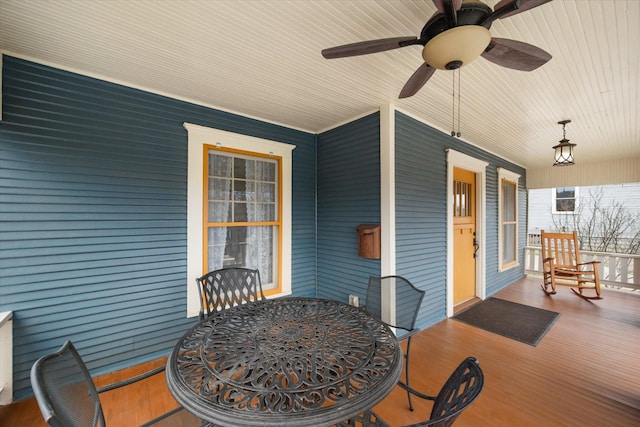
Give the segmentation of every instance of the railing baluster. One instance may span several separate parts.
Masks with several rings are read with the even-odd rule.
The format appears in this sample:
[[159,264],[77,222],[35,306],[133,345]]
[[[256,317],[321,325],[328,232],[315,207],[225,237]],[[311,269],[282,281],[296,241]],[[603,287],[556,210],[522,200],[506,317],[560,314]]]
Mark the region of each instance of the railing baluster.
[[[582,261],[597,261],[601,262],[601,267],[599,271],[603,284],[636,289],[640,290],[640,255],[626,254],[604,253],[585,251],[581,251]],[[525,246],[525,274],[542,277],[542,261],[543,255],[539,246]]]

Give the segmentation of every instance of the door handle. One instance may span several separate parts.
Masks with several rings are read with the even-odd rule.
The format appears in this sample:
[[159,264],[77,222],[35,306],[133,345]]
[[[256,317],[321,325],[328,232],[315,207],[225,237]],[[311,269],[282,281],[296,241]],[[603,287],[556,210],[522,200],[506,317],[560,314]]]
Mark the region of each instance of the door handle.
[[475,260],[477,257],[477,253],[479,249],[479,244],[476,238],[476,233],[474,230],[473,235],[473,240],[474,252],[473,256]]

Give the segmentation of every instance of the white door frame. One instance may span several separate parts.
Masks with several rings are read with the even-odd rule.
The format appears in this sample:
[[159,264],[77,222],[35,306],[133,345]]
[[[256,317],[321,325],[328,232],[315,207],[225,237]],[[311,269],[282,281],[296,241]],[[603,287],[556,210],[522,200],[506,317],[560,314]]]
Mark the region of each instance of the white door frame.
[[475,172],[476,176],[476,238],[479,243],[476,261],[476,296],[484,300],[486,296],[486,276],[485,272],[486,266],[485,246],[486,236],[486,168],[489,163],[451,149],[446,149],[447,155],[447,273],[446,312],[448,318],[454,315],[453,294],[454,259],[453,236],[453,171],[455,167]]

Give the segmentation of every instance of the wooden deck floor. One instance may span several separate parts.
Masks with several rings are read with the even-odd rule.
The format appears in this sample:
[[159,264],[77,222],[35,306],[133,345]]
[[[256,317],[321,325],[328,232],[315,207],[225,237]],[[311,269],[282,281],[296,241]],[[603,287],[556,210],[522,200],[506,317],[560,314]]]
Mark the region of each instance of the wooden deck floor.
[[[604,300],[589,302],[574,296],[568,288],[560,287],[556,296],[548,297],[539,289],[539,280],[525,278],[492,296],[562,313],[559,319],[536,347],[531,346],[490,333],[451,319],[444,320],[417,335],[412,344],[412,386],[429,394],[435,394],[451,372],[464,357],[471,355],[477,357],[485,374],[485,388],[476,402],[457,419],[456,426],[518,426],[640,426],[640,295],[603,290]],[[129,389],[101,395],[109,427],[134,426],[176,406],[165,387],[163,375]],[[393,426],[407,424],[427,418],[430,406],[417,400],[415,413],[409,412],[405,392],[397,388],[374,409]],[[33,398],[0,408],[0,427],[45,427]]]

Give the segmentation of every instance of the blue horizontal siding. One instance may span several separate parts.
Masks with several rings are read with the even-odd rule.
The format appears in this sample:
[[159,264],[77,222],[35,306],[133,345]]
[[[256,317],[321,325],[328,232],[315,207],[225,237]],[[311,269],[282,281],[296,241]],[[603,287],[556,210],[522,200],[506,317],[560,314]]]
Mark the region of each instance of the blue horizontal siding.
[[29,369],[36,358],[59,347],[67,339],[72,339],[94,373],[107,372],[166,354],[181,334],[195,321],[186,317],[186,287],[193,283],[186,278],[187,162],[187,133],[182,124],[186,122],[296,145],[293,155],[292,280],[295,295],[314,296],[316,285],[315,135],[231,114],[10,57],[4,55],[2,83],[3,119],[0,126],[0,310],[14,310],[14,389],[17,400],[30,394]]
[[[413,284],[426,292],[417,322],[420,327],[428,327],[446,317],[446,274],[447,270],[446,247],[447,240],[446,215],[447,166],[445,149],[450,148],[489,163],[486,172],[486,273],[487,295],[494,293],[523,276],[523,248],[526,241],[526,171],[520,167],[448,135],[396,111],[396,273],[407,277]],[[520,268],[498,272],[498,187],[497,170],[500,166],[521,175],[518,192],[519,212],[519,227],[518,231]]]
[[358,295],[363,302],[369,275],[380,275],[380,261],[358,257],[358,236],[356,228],[361,223],[380,223],[380,127],[379,114],[375,113],[319,135],[317,152],[318,170],[318,277],[317,292],[320,297],[346,302],[350,294]]

